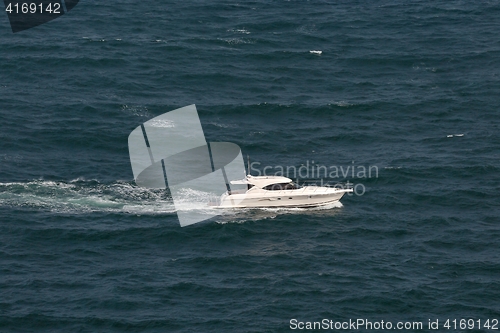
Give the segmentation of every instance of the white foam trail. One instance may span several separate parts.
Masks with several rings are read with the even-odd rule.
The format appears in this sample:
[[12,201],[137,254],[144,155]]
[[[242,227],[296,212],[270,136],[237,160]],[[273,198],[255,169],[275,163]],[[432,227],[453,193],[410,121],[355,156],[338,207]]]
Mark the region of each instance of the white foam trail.
[[42,180],[23,182],[0,183],[0,206],[18,207],[38,209],[61,213],[117,212],[133,213],[137,214],[146,213],[158,213],[163,214],[176,212],[173,204],[167,196],[165,190],[152,190],[141,188],[126,182],[119,182],[111,184],[101,184],[94,180],[90,181],[75,179],[68,183]]
[[102,212],[143,215],[174,215],[177,209],[183,211],[194,211],[198,213],[213,216],[215,211],[220,216],[216,218],[216,223],[240,223],[265,219],[272,219],[283,214],[303,214],[343,207],[340,202],[312,208],[255,208],[233,209],[219,209],[208,206],[211,194],[186,188],[184,197],[176,201],[175,207],[166,190],[150,189],[142,188],[128,182],[118,181],[111,184],[103,184],[95,180],[87,180],[78,178],[67,182],[37,180],[25,182],[16,182],[0,183],[0,206],[23,208],[23,209],[48,211],[61,214],[79,214],[97,212]]

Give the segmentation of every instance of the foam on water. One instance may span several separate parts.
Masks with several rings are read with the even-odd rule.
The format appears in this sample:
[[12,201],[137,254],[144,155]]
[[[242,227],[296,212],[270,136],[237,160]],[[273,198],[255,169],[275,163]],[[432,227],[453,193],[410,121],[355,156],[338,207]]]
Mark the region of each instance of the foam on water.
[[40,209],[58,213],[68,213],[109,212],[150,213],[171,213],[175,211],[174,207],[170,199],[166,196],[165,191],[145,189],[125,182],[117,182],[110,184],[102,184],[94,180],[88,181],[77,179],[70,182],[39,180],[23,182],[0,183],[0,206],[17,207],[32,209]]
[[118,181],[110,184],[102,184],[95,180],[88,180],[76,179],[70,182],[43,180],[34,180],[26,182],[16,182],[0,183],[0,206],[49,211],[54,213],[77,214],[97,212],[123,213],[140,215],[163,214],[172,214],[178,211],[191,211],[212,216],[215,212],[225,220],[220,223],[226,223],[225,218],[235,219],[239,222],[249,220],[249,216],[254,216],[250,220],[274,217],[281,214],[292,214],[326,210],[344,207],[340,202],[311,208],[296,208],[292,207],[272,208],[216,209],[207,204],[213,196],[212,194],[187,188],[183,194],[174,204],[167,191],[158,189],[146,189],[127,182]]

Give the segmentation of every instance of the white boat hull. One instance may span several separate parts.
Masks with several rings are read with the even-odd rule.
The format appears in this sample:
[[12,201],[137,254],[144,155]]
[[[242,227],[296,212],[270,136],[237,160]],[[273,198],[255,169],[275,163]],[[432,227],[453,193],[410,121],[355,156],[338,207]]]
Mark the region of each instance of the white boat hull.
[[297,190],[267,191],[263,194],[262,192],[252,193],[236,193],[228,194],[227,192],[221,196],[219,204],[214,206],[218,208],[262,208],[285,207],[291,208],[294,207],[314,207],[331,204],[339,201],[345,193],[352,192],[352,189],[338,189],[323,187],[314,187],[307,187]]

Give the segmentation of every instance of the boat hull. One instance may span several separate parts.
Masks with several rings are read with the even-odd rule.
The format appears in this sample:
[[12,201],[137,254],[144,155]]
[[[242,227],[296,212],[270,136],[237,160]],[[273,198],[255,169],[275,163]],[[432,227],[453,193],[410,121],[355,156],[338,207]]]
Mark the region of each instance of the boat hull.
[[219,208],[284,208],[306,208],[322,206],[337,202],[347,193],[353,191],[350,189],[343,190],[328,191],[325,193],[307,193],[307,192],[299,194],[293,193],[286,193],[287,191],[282,191],[273,195],[264,196],[260,195],[242,194],[236,194],[230,195],[226,194],[221,197],[220,204],[214,207]]

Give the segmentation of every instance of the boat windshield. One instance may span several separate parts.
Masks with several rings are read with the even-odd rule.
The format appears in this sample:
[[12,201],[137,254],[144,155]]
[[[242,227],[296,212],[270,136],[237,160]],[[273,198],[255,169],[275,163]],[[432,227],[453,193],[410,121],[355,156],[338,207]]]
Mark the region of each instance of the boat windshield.
[[299,185],[292,182],[290,183],[280,183],[268,185],[262,188],[265,190],[269,190],[273,191],[278,190],[293,190],[298,189],[301,187]]

